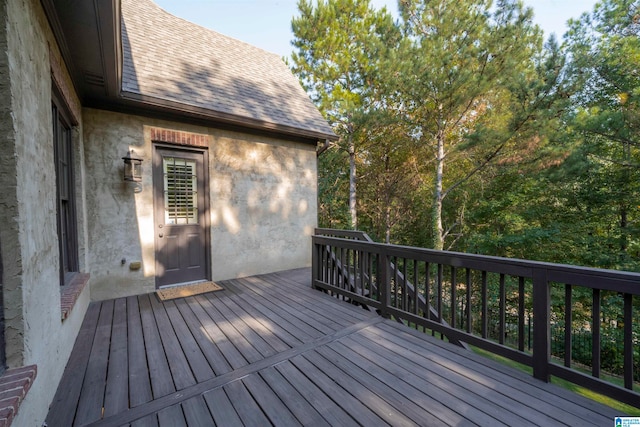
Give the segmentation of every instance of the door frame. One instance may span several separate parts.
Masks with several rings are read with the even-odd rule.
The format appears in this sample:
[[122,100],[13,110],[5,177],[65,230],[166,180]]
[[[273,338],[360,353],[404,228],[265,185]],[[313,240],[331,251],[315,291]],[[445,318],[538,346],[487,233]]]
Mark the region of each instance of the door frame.
[[212,275],[211,262],[211,251],[210,188],[209,153],[207,148],[201,148],[179,145],[175,145],[164,143],[152,142],[152,165],[153,211],[154,253],[155,272],[154,277],[155,289],[159,289],[157,272],[159,268],[158,249],[158,241],[159,225],[157,221],[157,212],[164,186],[164,182],[157,182],[155,170],[157,166],[155,162],[159,159],[161,162],[162,157],[158,150],[167,150],[176,152],[176,157],[180,157],[180,153],[202,154],[203,164],[203,185],[204,187],[202,220],[198,224],[203,228],[204,234],[205,268],[205,280],[211,280]]

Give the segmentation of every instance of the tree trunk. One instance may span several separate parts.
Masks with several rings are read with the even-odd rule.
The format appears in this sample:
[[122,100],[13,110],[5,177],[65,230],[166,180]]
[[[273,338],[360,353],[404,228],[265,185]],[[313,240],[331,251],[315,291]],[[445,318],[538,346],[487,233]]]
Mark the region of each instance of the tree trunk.
[[[628,224],[628,212],[630,205],[628,196],[630,192],[625,189],[621,197],[620,214],[620,250],[622,259],[626,259],[627,255],[629,235]],[[624,143],[623,150],[623,164],[630,164],[632,160],[631,153],[631,147],[629,143]],[[623,166],[623,178],[622,182],[626,183],[630,183],[630,175],[628,166]]]
[[437,250],[443,250],[444,242],[442,219],[443,191],[443,186],[444,164],[445,159],[444,150],[444,143],[445,141],[444,132],[441,128],[437,134],[436,141],[437,145],[436,168],[436,174],[435,187],[432,211],[433,244],[433,248]]
[[352,137],[349,133],[348,140],[348,149],[350,165],[349,188],[349,209],[351,220],[351,228],[356,231],[358,224],[357,218],[356,195],[356,162],[355,145]]
[[388,244],[390,243],[391,221],[391,207],[389,203],[388,202],[385,208],[385,243]]

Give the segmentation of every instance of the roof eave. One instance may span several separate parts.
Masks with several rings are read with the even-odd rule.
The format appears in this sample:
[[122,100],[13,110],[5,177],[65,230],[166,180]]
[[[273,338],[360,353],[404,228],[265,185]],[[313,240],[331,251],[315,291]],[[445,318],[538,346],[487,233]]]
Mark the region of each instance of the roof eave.
[[162,110],[174,116],[208,121],[239,127],[245,127],[274,134],[278,134],[289,137],[293,137],[307,139],[313,142],[329,140],[334,141],[338,140],[338,136],[329,129],[329,132],[310,129],[300,128],[267,122],[243,116],[238,116],[213,110],[177,102],[155,97],[148,96],[135,93],[122,91],[120,95],[121,100],[126,104],[132,104],[143,105],[149,109],[154,110]]

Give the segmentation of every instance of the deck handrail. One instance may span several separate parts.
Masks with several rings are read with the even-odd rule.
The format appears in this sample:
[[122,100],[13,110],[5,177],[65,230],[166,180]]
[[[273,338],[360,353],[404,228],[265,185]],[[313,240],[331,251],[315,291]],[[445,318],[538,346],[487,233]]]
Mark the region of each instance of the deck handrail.
[[[418,309],[429,313],[431,319],[448,326],[448,322],[437,315],[437,311],[430,305],[426,301],[423,295],[418,294],[415,290],[414,285],[402,272],[397,269],[395,263],[390,263],[389,266],[391,272],[397,279],[403,289],[410,295],[415,296]],[[315,235],[344,238],[373,243],[376,243],[367,233],[357,230],[344,230],[316,228]],[[341,260],[336,259],[336,254],[331,252],[331,248],[327,247],[327,254],[335,265],[342,276],[343,281],[348,284],[351,292],[359,290],[356,275],[352,275],[347,265],[346,267]],[[468,348],[467,344],[453,337],[448,337],[451,342],[462,347]],[[371,292],[377,293],[377,289],[375,283],[370,282]],[[366,272],[362,272],[360,281],[368,279]],[[362,304],[365,308],[370,309],[366,304]],[[397,320],[402,322],[402,318]]]
[[[640,299],[640,274],[636,273],[436,250],[378,243],[365,238],[359,232],[319,229],[313,239],[313,288],[327,290],[378,310],[381,315],[442,334],[451,340],[464,342],[532,367],[534,377],[548,382],[551,376],[559,377],[634,406],[639,406],[640,394],[634,386],[634,341],[637,349],[638,336],[634,329],[633,301]],[[614,292],[622,296],[623,347],[624,360],[623,387],[601,379],[601,348],[600,337],[602,296],[603,292]],[[592,302],[590,327],[593,336],[591,375],[580,372],[572,361],[573,295],[578,288],[590,289]],[[551,358],[551,327],[564,324],[564,363],[558,363]],[[564,289],[563,311],[552,308],[551,289]],[[530,317],[533,321],[531,350],[525,349],[525,328]],[[496,289],[495,306],[488,301],[489,286]],[[508,329],[507,316],[515,318],[516,328]],[[509,335],[517,335],[517,345],[511,345],[506,341]],[[340,271],[333,259],[340,259]],[[348,281],[344,276],[345,269],[350,272]],[[355,288],[349,280],[359,283]],[[426,307],[436,312],[430,314]]]

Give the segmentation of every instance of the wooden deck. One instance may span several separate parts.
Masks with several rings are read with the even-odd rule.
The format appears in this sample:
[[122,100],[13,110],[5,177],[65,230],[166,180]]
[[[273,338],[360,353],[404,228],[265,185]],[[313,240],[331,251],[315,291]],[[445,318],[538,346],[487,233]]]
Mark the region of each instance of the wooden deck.
[[91,303],[68,365],[47,418],[48,427],[79,425],[137,426],[332,425],[346,426],[411,425],[558,426],[612,425],[615,414],[613,410],[439,340],[311,289],[308,268],[220,283],[226,290],[162,303],[153,294]]

